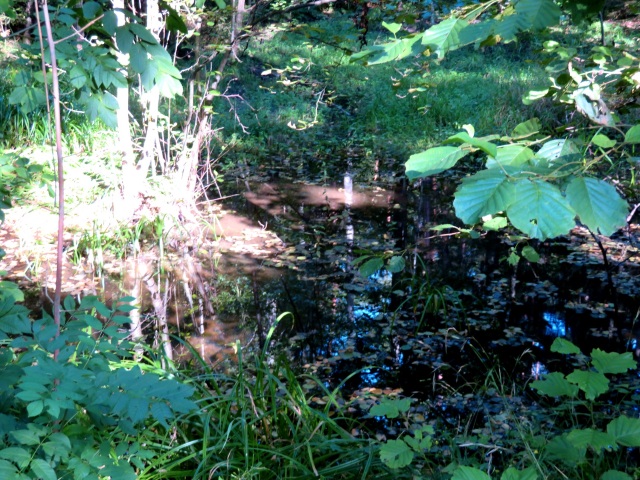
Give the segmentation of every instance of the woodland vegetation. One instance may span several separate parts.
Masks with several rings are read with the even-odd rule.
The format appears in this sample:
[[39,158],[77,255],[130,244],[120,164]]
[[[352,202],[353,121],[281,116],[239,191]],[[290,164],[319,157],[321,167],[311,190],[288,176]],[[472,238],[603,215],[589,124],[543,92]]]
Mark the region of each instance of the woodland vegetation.
[[347,1],[245,0],[47,1],[0,0],[0,179],[1,258],[0,307],[0,479],[423,478],[466,480],[598,479],[625,480],[640,476],[640,388],[637,371],[640,274],[637,171],[640,158],[640,2],[632,0]]

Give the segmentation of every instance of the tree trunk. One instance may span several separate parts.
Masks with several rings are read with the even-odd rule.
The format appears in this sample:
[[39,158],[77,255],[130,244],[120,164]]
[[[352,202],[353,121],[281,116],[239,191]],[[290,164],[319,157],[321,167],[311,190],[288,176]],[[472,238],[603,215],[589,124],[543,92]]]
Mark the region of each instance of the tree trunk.
[[[116,97],[118,102],[117,121],[117,127],[120,152],[122,156],[122,205],[118,206],[117,218],[124,220],[131,217],[134,209],[137,202],[136,198],[139,190],[139,186],[135,180],[135,157],[132,140],[129,116],[129,87],[117,88]],[[117,25],[122,27],[126,22],[126,18],[123,12],[126,6],[124,0],[113,0],[113,6],[116,11]],[[124,67],[126,59],[124,55],[118,52],[117,56],[120,63]]]
[[232,54],[234,59],[238,60],[238,49],[239,45],[238,38],[241,35],[243,27],[243,19],[245,11],[245,0],[234,0],[234,11],[232,16],[231,33],[231,44]]
[[[161,158],[160,142],[158,132],[158,122],[160,93],[158,87],[153,87],[151,90],[145,93],[143,102],[146,103],[146,133],[142,152],[142,156],[137,168],[137,172],[138,178],[145,179],[148,172],[156,157]],[[159,42],[159,36],[162,29],[162,20],[159,8],[158,0],[147,0],[146,23],[147,28]]]

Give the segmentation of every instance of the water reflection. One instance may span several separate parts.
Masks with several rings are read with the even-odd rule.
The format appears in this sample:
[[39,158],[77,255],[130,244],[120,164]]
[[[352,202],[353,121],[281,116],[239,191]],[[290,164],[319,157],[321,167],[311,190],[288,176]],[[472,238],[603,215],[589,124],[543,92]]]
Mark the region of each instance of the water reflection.
[[555,312],[545,311],[543,314],[543,319],[546,321],[545,336],[554,337],[566,337],[568,331],[566,325],[564,314],[559,312]]

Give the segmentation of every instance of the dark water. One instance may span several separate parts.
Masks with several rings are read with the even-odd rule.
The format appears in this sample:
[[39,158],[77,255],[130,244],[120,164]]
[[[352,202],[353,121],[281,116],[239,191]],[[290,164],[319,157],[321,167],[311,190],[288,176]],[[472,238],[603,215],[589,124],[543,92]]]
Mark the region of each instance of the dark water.
[[[311,185],[274,179],[240,185],[243,191],[230,205],[242,217],[276,234],[281,244],[267,255],[223,251],[219,268],[244,278],[247,291],[246,316],[240,323],[248,327],[258,344],[282,312],[290,312],[277,325],[275,351],[282,350],[301,365],[312,366],[334,386],[345,380],[347,389],[396,386],[423,398],[435,395],[444,385],[457,389],[473,385],[492,363],[500,363],[516,376],[538,376],[546,371],[550,345],[556,336],[568,337],[587,353],[594,347],[617,351],[635,348],[638,280],[635,261],[616,262],[612,275],[616,289],[608,288],[601,254],[584,232],[578,231],[568,239],[531,245],[542,255],[539,263],[531,264],[523,259],[515,268],[504,261],[517,242],[504,240],[492,232],[480,239],[462,238],[429,230],[435,224],[456,222],[450,209],[453,187],[448,182],[431,180],[411,189],[401,181],[361,189],[348,173],[332,183]],[[406,271],[393,274],[383,270],[363,279],[353,261],[369,255],[403,255]],[[608,246],[611,257],[628,253],[637,232],[629,232],[634,238],[622,238]],[[440,291],[446,299],[446,308],[424,314],[431,291]]]

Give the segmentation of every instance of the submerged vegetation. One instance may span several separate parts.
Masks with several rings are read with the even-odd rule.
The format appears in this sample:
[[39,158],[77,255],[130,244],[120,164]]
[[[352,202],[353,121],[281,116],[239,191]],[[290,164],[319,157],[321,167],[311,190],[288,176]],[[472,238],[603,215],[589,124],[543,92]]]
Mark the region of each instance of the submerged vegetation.
[[0,475],[1,479],[420,478],[465,480],[630,479],[640,476],[638,277],[637,172],[640,119],[638,115],[640,6],[637,1],[533,0],[474,2],[256,2],[152,2],[144,14],[128,2],[38,3],[0,2],[3,38],[0,81],[1,281],[0,287]]

